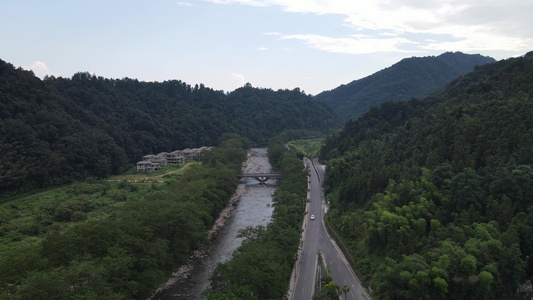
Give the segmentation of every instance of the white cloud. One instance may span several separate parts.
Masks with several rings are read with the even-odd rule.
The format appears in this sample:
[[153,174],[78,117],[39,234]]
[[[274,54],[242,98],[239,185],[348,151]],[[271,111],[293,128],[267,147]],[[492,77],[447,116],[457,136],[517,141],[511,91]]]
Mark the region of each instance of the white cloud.
[[236,87],[240,87],[244,86],[245,82],[245,78],[244,75],[237,73],[232,73],[232,77],[233,81],[234,82]]
[[204,1],[213,3],[218,4],[240,4],[252,6],[266,6],[270,4],[269,1],[265,1],[257,0],[258,1],[252,0],[204,0]]
[[[441,41],[424,45],[420,45],[420,49],[475,51],[485,50],[524,51],[530,50],[533,45],[533,19],[531,15],[533,8],[533,0],[509,0],[505,1],[487,0],[384,0],[362,1],[330,0],[205,0],[210,2],[227,4],[234,3],[257,6],[278,6],[287,12],[322,14],[334,14],[345,16],[343,25],[378,36],[388,36],[414,34],[423,34],[427,40],[428,35],[439,35],[430,39]],[[377,39],[337,39],[322,37],[320,39],[310,33],[303,33],[303,35],[293,35],[289,37],[305,40],[309,44],[317,48],[327,51],[333,50],[337,52],[339,47],[319,46],[320,43],[331,44],[334,39],[336,44],[360,44],[356,47],[373,48],[360,45],[361,41],[384,45],[388,48],[398,49],[392,46],[401,44],[404,40],[392,39],[385,40]],[[357,53],[361,51],[349,51]]]
[[514,37],[498,36],[494,36],[488,33],[478,32],[477,34],[470,37],[465,36],[465,37],[457,41],[443,41],[427,40],[428,44],[420,47],[424,49],[434,50],[453,49],[457,51],[469,52],[470,51],[480,51],[490,49],[494,49],[506,51],[517,51],[530,49],[533,42],[531,39],[522,39]]
[[278,32],[265,32],[264,35],[268,35],[279,36],[283,34],[279,32]]
[[268,50],[268,48],[264,47],[258,47],[257,50],[264,51]]
[[33,71],[36,76],[42,79],[45,75],[49,75],[50,73],[49,69],[48,68],[44,62],[39,61],[35,61],[30,67],[29,69]]
[[400,46],[408,44],[417,44],[404,38],[381,38],[359,37],[356,36],[351,38],[334,38],[317,35],[286,35],[281,37],[284,39],[296,39],[305,41],[305,43],[314,48],[320,50],[336,53],[359,54],[363,54],[379,52],[413,52],[415,51],[401,50]]
[[180,6],[185,6],[190,7],[194,6],[192,3],[179,1],[175,3]]

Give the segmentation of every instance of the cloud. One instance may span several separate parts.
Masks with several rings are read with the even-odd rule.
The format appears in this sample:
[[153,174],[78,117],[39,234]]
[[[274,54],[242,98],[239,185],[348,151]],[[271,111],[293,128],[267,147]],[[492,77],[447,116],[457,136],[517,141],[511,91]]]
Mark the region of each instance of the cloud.
[[257,50],[264,51],[268,50],[268,48],[264,47],[258,47]]
[[264,35],[280,36],[283,34],[279,32],[265,32]]
[[253,6],[259,6],[263,7],[272,4],[268,2],[270,1],[254,0],[204,0],[204,1],[213,3],[218,4],[239,4]]
[[363,54],[381,52],[415,52],[412,50],[401,50],[399,46],[410,44],[417,44],[404,38],[380,38],[360,37],[356,36],[348,38],[334,38],[317,35],[284,35],[281,39],[296,39],[305,41],[306,44],[316,49],[334,53]]
[[383,40],[377,36],[397,36],[417,34],[439,41],[427,44],[421,41],[420,49],[476,51],[482,50],[529,51],[533,43],[533,19],[530,15],[533,10],[533,0],[509,0],[505,1],[485,0],[386,0],[364,1],[328,0],[206,0],[214,3],[237,4],[259,6],[279,6],[285,11],[294,13],[333,14],[344,16],[343,25],[376,37],[367,39],[349,38],[340,39],[314,36],[312,32],[286,37],[304,40],[310,45],[321,50],[338,52],[340,47],[320,46],[320,44],[339,44],[351,45],[349,53],[367,52],[354,50],[353,46],[371,49],[360,44],[360,41],[370,42],[376,45],[385,45],[388,49],[392,48],[399,51],[394,45],[400,45],[405,41],[392,38]]
[[245,82],[245,78],[244,75],[237,73],[232,73],[232,78],[234,82],[236,87],[240,87],[244,86]]
[[179,1],[175,3],[180,6],[185,6],[190,7],[194,6],[192,3]]
[[48,68],[44,62],[39,61],[35,61],[30,67],[29,69],[33,71],[36,76],[42,79],[46,75],[50,74],[50,72]]
[[453,49],[457,51],[469,52],[470,51],[480,51],[490,49],[494,49],[506,51],[517,51],[530,49],[532,43],[531,39],[527,40],[515,37],[495,36],[487,33],[479,32],[474,36],[466,37],[457,41],[448,41],[428,40],[426,45],[425,45],[420,48],[431,50]]

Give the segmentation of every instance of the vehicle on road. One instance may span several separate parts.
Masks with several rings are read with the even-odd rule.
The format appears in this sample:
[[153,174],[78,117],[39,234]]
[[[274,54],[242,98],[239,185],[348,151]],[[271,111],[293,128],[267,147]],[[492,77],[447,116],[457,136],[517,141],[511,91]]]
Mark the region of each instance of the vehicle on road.
[[310,217],[311,220],[314,220],[315,218],[314,214],[313,216],[312,214]]

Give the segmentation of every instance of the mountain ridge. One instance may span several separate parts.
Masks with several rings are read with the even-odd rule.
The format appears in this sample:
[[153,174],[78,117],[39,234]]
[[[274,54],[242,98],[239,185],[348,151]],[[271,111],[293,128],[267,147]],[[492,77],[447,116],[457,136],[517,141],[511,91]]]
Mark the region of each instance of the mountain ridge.
[[405,58],[393,65],[361,79],[355,80],[331,90],[323,92],[315,96],[318,101],[328,103],[344,120],[355,119],[373,106],[379,106],[382,102],[406,100],[427,96],[444,88],[446,84],[460,75],[467,73],[473,70],[476,65],[481,65],[495,61],[495,59],[477,54],[466,54],[459,52],[446,52],[438,56],[418,57]]
[[[255,145],[265,145],[270,138],[286,130],[305,131],[331,131],[340,127],[337,116],[326,104],[318,102],[298,89],[273,91],[269,89],[260,89],[247,85],[228,94],[199,85],[193,87],[179,80],[171,80],[163,82],[141,82],[135,79],[108,79],[85,72],[76,73],[71,78],[51,77],[40,80],[30,71],[26,71],[0,60],[0,188],[1,192],[31,190],[92,177],[100,178],[127,170],[144,155],[202,146],[216,146],[224,133],[236,133],[247,138]],[[322,118],[314,119],[313,111],[322,111]]]
[[370,110],[357,119],[348,121],[343,129],[328,138],[321,150],[321,158],[329,162],[323,188],[331,206],[327,216],[330,223],[342,237],[365,281],[376,291],[376,299],[485,299],[519,298],[517,287],[533,277],[533,261],[529,258],[533,245],[530,241],[533,230],[533,104],[533,52],[523,57],[503,60],[481,66],[449,83],[445,90],[422,99],[384,103]]

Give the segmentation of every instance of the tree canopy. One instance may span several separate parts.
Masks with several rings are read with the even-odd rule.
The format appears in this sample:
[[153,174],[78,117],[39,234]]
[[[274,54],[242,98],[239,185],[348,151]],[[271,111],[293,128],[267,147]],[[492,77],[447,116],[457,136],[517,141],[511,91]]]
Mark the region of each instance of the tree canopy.
[[[0,189],[2,194],[32,190],[91,177],[101,178],[111,174],[118,174],[128,169],[144,155],[194,147],[218,145],[223,134],[234,133],[247,138],[255,145],[267,145],[268,139],[285,130],[299,130],[329,132],[341,126],[334,112],[323,103],[319,103],[298,89],[273,91],[269,89],[260,89],[247,85],[228,94],[199,85],[193,87],[179,80],[172,80],[161,82],[141,82],[135,79],[108,79],[85,72],[76,73],[70,78],[47,77],[43,80],[36,78],[32,72],[14,68],[11,64],[0,60]],[[316,111],[321,111],[321,118],[316,118]]]
[[208,234],[223,208],[227,205],[237,186],[242,163],[246,158],[246,150],[236,146],[246,142],[234,137],[223,141],[222,145],[206,153],[202,162],[189,165],[176,179],[166,183],[157,183],[149,185],[98,180],[79,182],[51,192],[0,205],[0,299],[145,299],[171,275],[208,238]]
[[533,111],[533,55],[505,60],[478,67],[472,72],[449,83],[443,92],[421,100],[415,98],[407,102],[386,102],[347,124],[341,132],[328,137],[320,157],[328,161],[325,190],[331,203],[328,221],[343,237],[357,261],[357,266],[367,284],[377,291],[377,298],[390,299],[496,299],[515,293],[517,285],[533,275],[531,235],[533,231],[533,119],[531,115]]
[[328,103],[344,120],[355,119],[374,106],[379,106],[382,102],[408,100],[412,98],[421,98],[444,89],[445,85],[459,76],[472,71],[476,65],[481,65],[495,61],[493,58],[469,54],[447,52],[438,56],[406,58],[391,66],[364,78],[340,86],[332,90],[320,93],[315,98],[321,102]]

